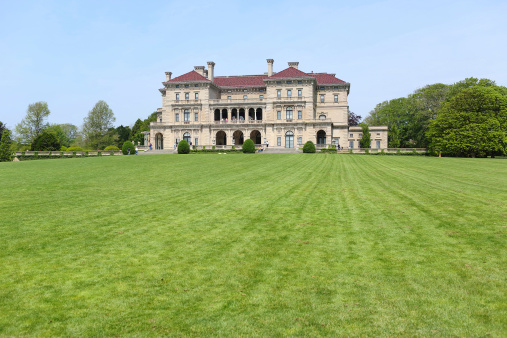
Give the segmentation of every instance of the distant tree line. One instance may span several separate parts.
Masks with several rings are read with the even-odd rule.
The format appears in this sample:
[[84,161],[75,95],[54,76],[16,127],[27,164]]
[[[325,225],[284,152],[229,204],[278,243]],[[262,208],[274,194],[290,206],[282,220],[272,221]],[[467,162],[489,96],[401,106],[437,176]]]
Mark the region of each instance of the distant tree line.
[[439,83],[426,86],[415,91],[406,97],[382,102],[375,107],[363,121],[366,125],[387,125],[389,129],[388,136],[388,146],[392,148],[409,147],[426,148],[436,153],[451,156],[493,156],[507,153],[507,87],[497,86],[494,81],[487,79],[468,78],[462,81],[449,85]]
[[[51,124],[47,121],[51,112],[46,102],[36,102],[28,106],[26,114],[20,123],[15,126],[15,138],[2,122],[0,122],[0,135],[1,153],[9,154],[17,150],[29,150],[40,151],[47,150],[51,151],[60,150],[70,147],[78,147],[91,150],[98,149],[102,150],[109,146],[114,146],[121,149],[124,142],[129,141],[138,142],[142,145],[144,141],[143,131],[149,131],[151,122],[156,121],[157,112],[152,113],[144,120],[138,119],[132,127],[120,125],[114,128],[115,117],[113,112],[106,102],[101,100],[97,102],[84,119],[82,129],[70,123],[60,124]],[[4,159],[8,160],[7,154]]]

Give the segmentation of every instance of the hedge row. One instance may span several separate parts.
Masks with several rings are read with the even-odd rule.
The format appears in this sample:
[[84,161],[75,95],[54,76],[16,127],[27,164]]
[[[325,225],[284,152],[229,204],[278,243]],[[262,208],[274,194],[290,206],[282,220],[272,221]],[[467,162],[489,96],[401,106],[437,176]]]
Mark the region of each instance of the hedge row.
[[[63,152],[59,151],[54,151],[56,152],[50,152],[50,154],[48,155],[38,155],[38,152],[34,152],[34,154],[32,155],[26,155],[23,153],[22,155],[14,156],[17,158],[21,161],[31,160],[48,159],[71,158],[95,157],[102,156],[105,152],[99,151],[97,155],[89,155],[87,150],[84,155],[79,155],[74,151],[72,155],[64,155]],[[110,151],[109,156],[113,156],[114,152]]]

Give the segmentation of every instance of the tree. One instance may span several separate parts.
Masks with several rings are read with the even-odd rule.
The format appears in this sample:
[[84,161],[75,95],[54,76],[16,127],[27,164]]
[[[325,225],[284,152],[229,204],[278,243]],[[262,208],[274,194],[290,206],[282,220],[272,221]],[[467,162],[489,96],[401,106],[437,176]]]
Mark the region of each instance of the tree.
[[61,142],[60,142],[55,134],[46,130],[41,133],[40,135],[35,138],[31,144],[31,151],[56,151],[60,150],[61,146]]
[[12,161],[12,153],[10,149],[11,142],[10,131],[9,129],[4,129],[2,133],[2,136],[0,140],[0,162],[8,162]]
[[360,125],[362,129],[362,137],[360,140],[360,147],[363,148],[370,148],[371,142],[371,136],[370,134],[368,125],[364,123],[361,123]]
[[16,131],[22,143],[26,144],[30,144],[33,140],[35,138],[41,134],[48,126],[47,122],[44,120],[50,115],[50,111],[46,102],[39,101],[29,105],[27,111],[25,118],[15,127]]
[[129,126],[124,127],[123,125],[118,126],[115,131],[118,136],[118,138],[116,144],[119,148],[121,148],[124,142],[128,140],[130,140],[131,130]]
[[52,124],[45,130],[54,134],[55,134],[57,138],[60,142],[62,146],[68,147],[74,143],[78,135],[78,127],[69,123],[64,124]]
[[4,124],[0,121],[0,141],[4,130],[6,129],[6,125]]
[[431,125],[428,135],[431,141],[432,148],[437,152],[445,155],[483,157],[488,155],[505,154],[507,150],[507,95],[502,95],[501,91],[491,86],[475,86],[464,90],[457,94],[447,103],[443,106],[436,119]]
[[361,116],[357,115],[354,113],[350,111],[348,113],[348,124],[350,127],[353,126],[357,126],[362,118]]
[[113,143],[115,138],[115,132],[110,130],[114,121],[116,120],[113,112],[105,101],[99,100],[88,114],[88,116],[84,118],[83,131],[86,145],[93,149],[101,149]]
[[133,127],[132,126],[131,134],[130,136],[132,140],[134,139],[135,135],[139,132],[141,127],[142,127],[143,122],[138,118],[135,123]]

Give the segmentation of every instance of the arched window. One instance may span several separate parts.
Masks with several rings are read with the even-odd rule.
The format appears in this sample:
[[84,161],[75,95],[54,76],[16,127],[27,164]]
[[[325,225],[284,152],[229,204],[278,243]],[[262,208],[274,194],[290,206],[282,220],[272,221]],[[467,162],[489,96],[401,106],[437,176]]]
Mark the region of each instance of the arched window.
[[294,148],[294,133],[291,131],[287,131],[285,135],[285,148]]
[[189,143],[190,145],[191,138],[190,133],[186,132],[188,133],[184,133],[183,138],[183,139]]
[[293,111],[292,107],[288,107],[286,110],[286,119],[293,119]]
[[322,130],[319,130],[317,134],[317,144],[320,145],[325,145],[326,143],[326,132]]

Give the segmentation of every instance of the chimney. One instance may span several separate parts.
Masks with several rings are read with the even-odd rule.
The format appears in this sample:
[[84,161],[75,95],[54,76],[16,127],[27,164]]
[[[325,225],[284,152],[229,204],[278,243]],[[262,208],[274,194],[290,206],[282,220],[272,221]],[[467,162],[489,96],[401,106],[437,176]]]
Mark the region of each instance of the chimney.
[[288,66],[291,67],[296,68],[294,69],[298,69],[298,66],[299,62],[288,62]]
[[208,66],[208,78],[212,83],[214,80],[214,69],[215,63],[211,61],[209,61],[207,62]]
[[194,70],[199,74],[202,76],[205,76],[205,70],[204,72],[205,66],[194,66]]
[[267,59],[268,67],[268,75],[269,77],[273,75],[273,66],[274,60],[272,59]]
[[171,80],[172,72],[165,72],[166,76],[166,82]]

